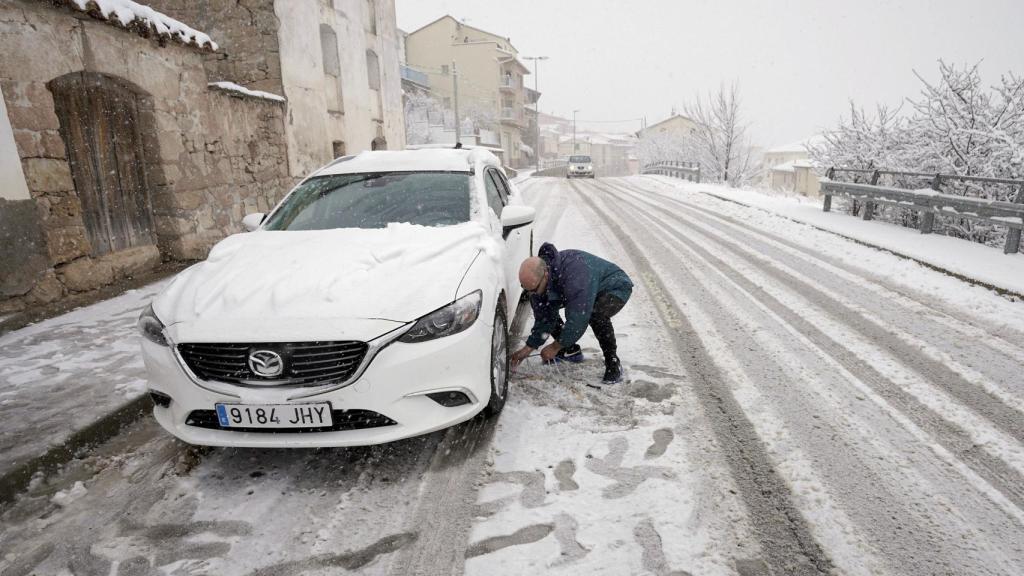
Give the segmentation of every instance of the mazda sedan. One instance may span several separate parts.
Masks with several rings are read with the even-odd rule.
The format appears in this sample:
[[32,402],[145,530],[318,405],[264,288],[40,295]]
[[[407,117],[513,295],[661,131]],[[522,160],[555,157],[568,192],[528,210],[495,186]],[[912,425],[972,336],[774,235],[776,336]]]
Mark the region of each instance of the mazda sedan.
[[517,278],[518,264],[532,253],[533,208],[522,204],[495,157],[486,150],[432,150],[368,152],[335,160],[298,184],[269,214],[250,214],[242,221],[249,232],[233,235],[214,246],[206,260],[180,273],[140,317],[139,324],[155,417],[166,430],[190,444],[222,446],[273,447],[351,446],[387,442],[435,431],[467,420],[481,412],[495,416],[505,404],[509,375],[508,326],[523,293]]

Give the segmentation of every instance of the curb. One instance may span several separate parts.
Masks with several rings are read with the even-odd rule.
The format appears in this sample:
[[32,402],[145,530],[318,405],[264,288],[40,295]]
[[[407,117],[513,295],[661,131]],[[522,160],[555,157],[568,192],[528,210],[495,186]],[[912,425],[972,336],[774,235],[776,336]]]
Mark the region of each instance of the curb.
[[18,465],[13,469],[0,476],[0,505],[7,504],[15,500],[17,496],[27,489],[34,476],[39,473],[46,475],[56,472],[60,467],[120,433],[123,428],[135,422],[152,410],[153,404],[148,394],[142,394],[87,426],[73,433],[61,443],[50,447],[46,452]]
[[1014,298],[1024,303],[1024,294],[1008,289],[999,287],[964,275],[947,269],[933,263],[899,252],[895,250],[853,237],[797,219],[757,206],[751,205],[731,198],[720,196],[709,191],[698,190],[699,193],[721,200],[757,210],[831,234],[861,245],[885,252],[898,257],[915,262],[925,267],[957,279],[966,283],[987,289],[1001,296]]

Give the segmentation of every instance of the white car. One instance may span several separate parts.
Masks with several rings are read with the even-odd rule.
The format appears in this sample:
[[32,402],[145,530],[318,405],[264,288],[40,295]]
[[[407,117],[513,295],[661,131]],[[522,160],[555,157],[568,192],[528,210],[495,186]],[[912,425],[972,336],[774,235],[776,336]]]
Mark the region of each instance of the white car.
[[378,444],[427,433],[461,423],[480,413],[498,414],[506,401],[509,373],[508,326],[523,293],[516,274],[521,261],[532,253],[533,208],[523,204],[493,155],[483,150],[430,150],[369,152],[336,160],[302,181],[268,215],[250,214],[243,221],[250,232],[233,235],[216,244],[206,260],[182,271],[139,318],[142,346],[156,420],[172,434],[190,444],[250,447],[310,447]]
[[586,155],[574,155],[569,158],[567,169],[566,178],[582,177],[587,178],[595,178],[593,163],[591,157]]

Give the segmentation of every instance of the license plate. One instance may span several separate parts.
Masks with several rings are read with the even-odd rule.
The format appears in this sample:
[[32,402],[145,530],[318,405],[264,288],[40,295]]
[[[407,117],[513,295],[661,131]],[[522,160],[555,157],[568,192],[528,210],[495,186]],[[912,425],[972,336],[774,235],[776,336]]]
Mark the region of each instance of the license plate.
[[256,405],[236,404],[216,404],[215,407],[221,427],[252,428],[310,428],[329,427],[333,425],[330,403],[319,403],[316,404]]

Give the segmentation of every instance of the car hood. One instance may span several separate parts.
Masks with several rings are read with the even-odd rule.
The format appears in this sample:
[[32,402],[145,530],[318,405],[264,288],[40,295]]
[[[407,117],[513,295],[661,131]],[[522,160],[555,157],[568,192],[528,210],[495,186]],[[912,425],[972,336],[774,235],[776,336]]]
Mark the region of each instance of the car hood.
[[397,223],[384,229],[345,229],[310,231],[261,231],[232,235],[214,246],[206,260],[180,273],[154,301],[154,310],[176,341],[241,341],[351,339],[368,340],[392,330],[452,301],[469,265],[481,250],[488,250],[493,241],[483,225],[473,222],[449,227],[428,227]]

